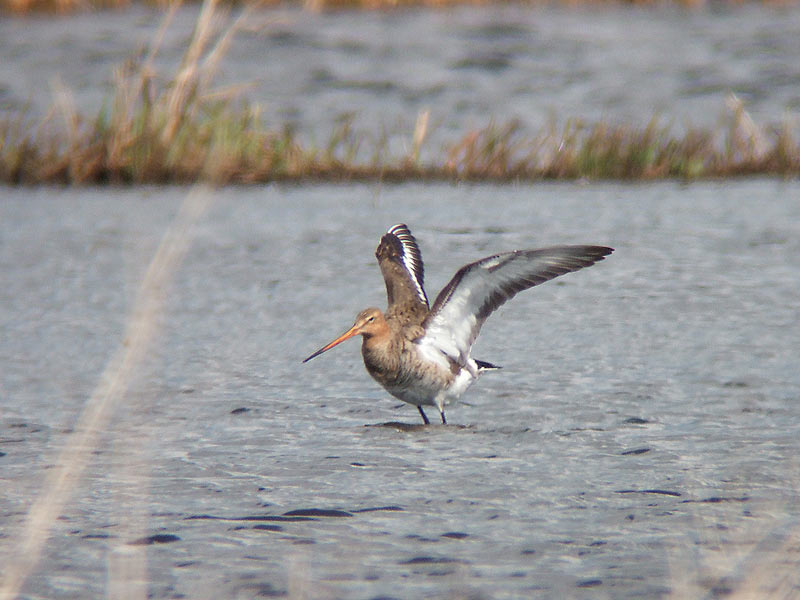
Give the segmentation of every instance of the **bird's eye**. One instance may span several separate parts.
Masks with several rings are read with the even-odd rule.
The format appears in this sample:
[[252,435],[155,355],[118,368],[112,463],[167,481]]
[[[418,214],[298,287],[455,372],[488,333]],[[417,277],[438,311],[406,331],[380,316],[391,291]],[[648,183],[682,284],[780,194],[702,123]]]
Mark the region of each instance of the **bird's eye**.
[[367,322],[369,323],[373,322],[375,317],[373,316],[372,316],[368,318]]

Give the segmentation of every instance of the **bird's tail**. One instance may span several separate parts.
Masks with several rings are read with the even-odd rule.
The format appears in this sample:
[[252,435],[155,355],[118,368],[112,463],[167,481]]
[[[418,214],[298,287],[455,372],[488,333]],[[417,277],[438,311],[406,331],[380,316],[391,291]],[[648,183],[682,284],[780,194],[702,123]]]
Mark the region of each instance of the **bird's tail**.
[[477,364],[479,372],[487,370],[495,370],[503,368],[488,362],[479,360],[475,360],[476,365]]

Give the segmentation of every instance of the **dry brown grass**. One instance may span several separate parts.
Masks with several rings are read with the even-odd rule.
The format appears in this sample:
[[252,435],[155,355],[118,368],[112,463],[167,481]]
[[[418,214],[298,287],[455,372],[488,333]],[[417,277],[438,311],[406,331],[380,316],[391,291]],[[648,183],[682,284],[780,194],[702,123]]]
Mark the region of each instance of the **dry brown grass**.
[[656,118],[644,126],[570,120],[560,125],[554,122],[537,133],[526,131],[517,123],[491,124],[466,133],[443,149],[440,160],[424,162],[419,158],[428,138],[429,112],[420,113],[413,131],[407,133],[404,154],[391,154],[386,131],[375,137],[356,130],[352,116],[342,119],[320,148],[301,144],[292,129],[264,126],[258,106],[243,100],[240,88],[217,89],[213,80],[234,35],[251,15],[247,9],[233,21],[216,0],[206,0],[181,64],[169,78],[156,75],[154,61],[177,5],[173,5],[146,53],[117,70],[115,92],[108,109],[89,119],[79,113],[66,86],[57,86],[51,112],[38,122],[23,112],[0,121],[0,181],[10,184],[190,183],[200,181],[218,184],[267,182],[277,180],[386,180],[431,179],[446,180],[637,179],[723,177],[749,175],[800,176],[800,148],[791,123],[763,127],[754,122],[738,99],[730,95],[722,125],[717,130],[689,128],[679,136]]
[[691,127],[681,136],[674,135],[669,126],[661,125],[655,118],[644,127],[622,124],[615,125],[604,123],[587,124],[579,120],[570,120],[561,129],[554,124],[533,137],[526,137],[515,124],[498,127],[493,125],[465,136],[451,148],[446,167],[460,177],[472,179],[570,179],[579,178],[602,179],[639,179],[724,177],[756,174],[790,176],[800,173],[800,150],[788,122],[776,127],[761,128],[755,125],[739,101],[732,96],[731,109],[724,116],[724,128],[719,131]]

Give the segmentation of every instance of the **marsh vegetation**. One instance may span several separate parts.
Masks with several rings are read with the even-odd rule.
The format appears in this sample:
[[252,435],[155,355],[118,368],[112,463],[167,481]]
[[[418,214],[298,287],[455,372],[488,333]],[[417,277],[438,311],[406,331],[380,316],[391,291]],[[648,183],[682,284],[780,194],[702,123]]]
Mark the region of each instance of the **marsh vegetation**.
[[[656,116],[644,123],[553,117],[547,125],[534,131],[514,120],[500,121],[488,118],[486,124],[450,134],[445,142],[430,142],[430,131],[439,115],[435,105],[409,117],[413,125],[406,131],[377,131],[359,122],[357,111],[341,119],[327,131],[302,132],[290,124],[267,122],[259,105],[248,98],[245,84],[219,87],[216,79],[222,59],[253,9],[244,9],[236,20],[215,0],[205,2],[183,57],[172,72],[157,72],[156,61],[163,36],[178,8],[173,4],[149,46],[115,70],[112,95],[96,114],[86,114],[73,100],[68,83],[57,86],[51,108],[44,117],[24,109],[4,116],[0,122],[0,181],[11,184],[184,183],[202,181],[219,184],[263,182],[281,180],[484,180],[499,181],[555,179],[687,179],[757,175],[789,177],[800,173],[800,155],[795,126],[788,117],[772,124],[757,124],[737,97],[730,93],[715,127],[676,126],[665,116]],[[390,143],[392,136],[402,138],[402,144]]]

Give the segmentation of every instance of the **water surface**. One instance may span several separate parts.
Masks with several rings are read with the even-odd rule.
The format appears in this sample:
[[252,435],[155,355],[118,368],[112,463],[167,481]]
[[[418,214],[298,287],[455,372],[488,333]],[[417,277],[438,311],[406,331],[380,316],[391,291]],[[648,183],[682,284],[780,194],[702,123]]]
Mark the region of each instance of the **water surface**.
[[[92,452],[84,474],[57,521],[40,563],[23,588],[26,598],[112,597],[119,566],[145,556],[144,583],[152,598],[284,596],[326,598],[427,597],[514,598],[518,597],[647,598],[712,595],[745,583],[768,591],[784,567],[797,572],[798,483],[800,372],[797,368],[797,308],[800,301],[800,188],[797,183],[760,180],[728,183],[633,185],[251,187],[218,190],[165,294],[157,335]],[[105,189],[6,189],[0,207],[0,450],[2,563],[13,557],[24,519],[108,362],[121,344],[140,280],[188,190],[179,188]],[[365,373],[355,340],[303,365],[302,358],[349,327],[358,309],[385,304],[383,284],[372,253],[382,232],[400,220],[410,224],[426,260],[428,293],[433,297],[460,265],[495,251],[560,243],[608,243],[618,250],[604,262],[521,294],[488,320],[474,353],[505,368],[481,379],[447,415],[452,425],[417,428],[382,427],[386,422],[419,423],[416,410],[389,397]]]
[[[516,118],[525,129],[537,131],[551,121],[578,118],[645,125],[656,113],[679,130],[689,125],[716,128],[728,93],[735,92],[758,122],[774,123],[798,113],[800,106],[800,10],[751,4],[690,11],[672,7],[463,7],[444,10],[344,11],[318,15],[293,9],[255,12],[229,49],[219,71],[220,86],[246,84],[244,96],[262,107],[266,124],[273,127],[293,125],[305,140],[323,145],[342,116],[353,115],[357,127],[375,142],[383,131],[402,134],[390,137],[392,150],[407,151],[417,114],[430,110],[430,141],[425,150],[440,160],[442,145],[492,121],[503,123]],[[0,112],[15,112],[30,104],[30,114],[45,114],[52,103],[54,85],[60,82],[72,91],[78,111],[92,118],[113,95],[113,70],[148,45],[162,20],[162,12],[134,5],[125,11],[73,15],[56,19],[29,18],[0,20]],[[156,66],[161,77],[172,77],[187,46],[199,10],[198,6],[181,8],[164,39]]]

